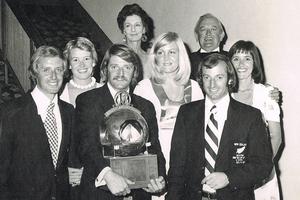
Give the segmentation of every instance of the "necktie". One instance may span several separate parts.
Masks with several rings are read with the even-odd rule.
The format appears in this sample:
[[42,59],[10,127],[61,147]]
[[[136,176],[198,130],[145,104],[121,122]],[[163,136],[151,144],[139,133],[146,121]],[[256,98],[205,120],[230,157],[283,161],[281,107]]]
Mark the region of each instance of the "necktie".
[[211,108],[210,113],[210,117],[207,124],[205,135],[205,161],[206,159],[205,168],[205,176],[209,175],[210,173],[214,172],[215,163],[218,150],[218,136],[217,138],[218,132],[218,124],[216,120],[215,121],[216,107],[215,105]]
[[58,137],[56,121],[55,116],[53,111],[55,103],[51,103],[47,108],[47,113],[46,118],[44,123],[44,127],[45,127],[48,140],[50,146],[51,154],[53,162],[54,167],[56,168],[58,153]]

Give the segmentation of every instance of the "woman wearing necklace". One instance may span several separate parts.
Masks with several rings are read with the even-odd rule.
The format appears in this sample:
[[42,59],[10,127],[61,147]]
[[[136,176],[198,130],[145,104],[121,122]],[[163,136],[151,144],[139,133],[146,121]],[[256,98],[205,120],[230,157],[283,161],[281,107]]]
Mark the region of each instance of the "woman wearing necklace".
[[[282,140],[281,134],[280,115],[280,110],[279,106],[276,101],[272,99],[269,95],[269,91],[273,89],[272,87],[263,85],[263,81],[264,79],[263,74],[262,65],[259,52],[256,46],[250,41],[246,41],[240,40],[231,47],[229,51],[229,56],[236,70],[239,82],[239,87],[237,93],[232,93],[232,97],[237,100],[241,102],[252,106],[260,109],[262,113],[268,129],[270,134],[271,141],[273,152],[273,156],[275,157],[281,144]],[[274,168],[273,171],[265,184],[255,190],[255,199],[259,200],[268,199],[278,200],[280,199],[278,183],[276,173]]]
[[74,40],[69,41],[66,45],[64,52],[64,56],[68,63],[69,68],[72,73],[71,80],[66,84],[64,89],[60,97],[63,100],[72,104],[75,108],[76,97],[80,94],[87,91],[101,86],[101,84],[97,83],[94,77],[92,77],[93,73],[93,69],[96,64],[98,59],[96,51],[92,42],[86,38],[82,37],[79,37]]
[[117,18],[118,26],[120,30],[124,36],[123,41],[124,39],[125,44],[135,51],[139,56],[142,62],[143,66],[143,70],[141,70],[143,74],[141,74],[140,79],[149,77],[150,73],[148,69],[149,68],[145,68],[147,62],[148,56],[147,50],[148,50],[150,46],[150,42],[153,37],[153,21],[145,11],[137,4],[129,4],[125,5],[119,13]]
[[[75,107],[76,97],[80,94],[89,90],[100,87],[102,84],[97,83],[94,77],[92,77],[93,73],[93,69],[96,64],[98,59],[96,51],[92,42],[86,38],[82,37],[79,37],[75,39],[68,42],[64,50],[64,57],[68,64],[70,70],[72,74],[71,79],[65,86],[59,98],[71,104]],[[69,175],[69,181],[72,186],[71,191],[71,196],[73,200],[79,199],[79,194],[80,192],[78,187],[74,187],[80,185],[80,182],[83,170],[82,166],[78,158],[76,152],[77,144],[78,143],[74,142],[73,150],[70,156],[70,162],[72,167],[68,167]]]
[[[169,32],[161,35],[156,39],[150,51],[149,60],[149,69],[151,69],[151,78],[142,80],[138,83],[134,91],[134,93],[152,102],[155,108],[157,118],[159,127],[159,138],[161,145],[162,151],[166,160],[166,168],[168,171],[169,165],[169,159],[171,140],[176,119],[179,107],[183,104],[201,99],[203,99],[203,94],[197,82],[189,79],[191,70],[189,58],[183,42],[175,32]],[[152,196],[152,199],[164,199],[164,194],[159,197]]]

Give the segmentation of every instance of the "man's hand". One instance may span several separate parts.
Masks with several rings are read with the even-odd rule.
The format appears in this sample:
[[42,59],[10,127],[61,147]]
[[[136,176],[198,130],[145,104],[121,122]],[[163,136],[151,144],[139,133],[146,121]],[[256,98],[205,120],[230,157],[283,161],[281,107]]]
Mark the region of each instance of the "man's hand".
[[72,186],[72,187],[80,185],[80,182],[83,170],[83,167],[79,169],[78,168],[74,168],[68,167],[69,178],[69,182]]
[[143,188],[146,192],[153,193],[157,193],[162,191],[165,187],[165,181],[163,177],[161,176],[159,176],[159,177],[155,179],[151,179],[149,185],[148,183],[148,187],[147,188]]
[[273,89],[269,91],[269,96],[272,100],[276,101],[279,105],[282,103],[282,95],[278,88],[274,87]]
[[115,173],[111,170],[110,170],[104,175],[103,179],[104,179],[106,183],[108,188],[113,195],[120,196],[124,196],[130,193],[131,192],[128,186],[128,184],[133,184],[135,183],[126,178]]
[[219,189],[226,187],[229,183],[229,182],[228,178],[226,174],[222,172],[214,172],[204,178],[201,183],[202,184],[206,184],[212,188],[216,190]]

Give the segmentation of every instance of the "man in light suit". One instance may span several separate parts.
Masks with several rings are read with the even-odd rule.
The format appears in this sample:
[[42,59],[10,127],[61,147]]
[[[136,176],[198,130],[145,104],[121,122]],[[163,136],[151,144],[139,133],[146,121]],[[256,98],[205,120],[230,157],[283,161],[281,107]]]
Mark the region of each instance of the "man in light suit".
[[[32,78],[36,85],[32,91],[17,99],[4,105],[2,110],[5,114],[3,121],[2,134],[0,138],[0,200],[27,200],[31,199],[42,200],[48,199],[69,200],[68,161],[68,157],[70,146],[70,142],[74,111],[71,105],[59,100],[57,94],[61,86],[66,66],[61,53],[58,49],[48,46],[41,46],[36,50],[31,59],[31,63],[29,70]],[[53,135],[54,139],[50,137],[45,124],[48,115],[47,108],[51,103],[53,110]]]
[[[230,97],[230,92],[236,87],[236,77],[234,69],[227,57],[218,53],[214,53],[206,57],[201,65],[200,70],[201,76],[199,80],[204,89],[206,94],[205,99],[187,104],[183,105],[180,109],[178,114],[171,145],[170,162],[170,169],[168,175],[168,186],[167,200],[183,200],[187,199],[192,200],[206,199],[229,200],[250,200],[254,199],[254,189],[255,185],[259,184],[270,174],[272,167],[272,155],[270,143],[260,111],[247,105],[238,102]],[[212,132],[216,133],[214,139],[210,139]],[[212,107],[215,107],[216,113],[210,111]],[[216,145],[212,148],[212,141],[216,141]],[[211,148],[215,153],[215,155],[211,154]],[[217,125],[212,129],[212,124]],[[216,123],[210,123],[213,119]]]
[[[139,58],[137,54],[127,46],[119,44],[115,44],[107,51],[104,57],[100,68],[101,72],[101,80],[105,82],[104,86],[84,93],[78,96],[76,101],[75,118],[75,128],[79,148],[78,151],[84,167],[80,186],[81,188],[81,199],[86,200],[107,200],[127,198],[136,200],[143,199],[151,199],[151,193],[156,193],[161,191],[165,186],[164,175],[165,177],[165,160],[163,156],[158,138],[158,130],[154,106],[147,100],[138,96],[133,94],[130,88],[135,85],[142,66]],[[102,146],[100,142],[99,127],[104,121],[105,113],[115,105],[114,100],[115,94],[119,91],[125,91],[129,92],[131,99],[131,104],[140,111],[142,115],[146,120],[149,127],[149,141],[151,145],[148,149],[148,153],[156,154],[158,159],[158,171],[159,177],[156,179],[152,179],[147,188],[130,190],[128,185],[133,183],[128,179],[114,172],[110,169],[108,161],[104,159],[102,152]]]

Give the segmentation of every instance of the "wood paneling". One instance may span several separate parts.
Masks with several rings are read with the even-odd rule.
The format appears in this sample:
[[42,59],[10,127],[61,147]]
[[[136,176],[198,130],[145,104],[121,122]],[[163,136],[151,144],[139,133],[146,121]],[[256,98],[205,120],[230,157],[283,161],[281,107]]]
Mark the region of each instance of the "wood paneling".
[[29,38],[20,24],[14,14],[6,3],[2,1],[3,5],[4,3],[2,13],[3,11],[4,24],[4,28],[3,33],[5,44],[3,49],[5,53],[6,57],[13,69],[21,84],[26,92],[31,87],[29,78],[28,67],[30,63],[30,40]]

